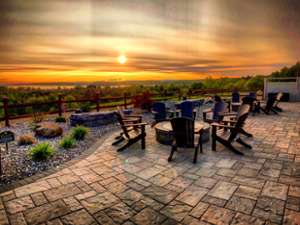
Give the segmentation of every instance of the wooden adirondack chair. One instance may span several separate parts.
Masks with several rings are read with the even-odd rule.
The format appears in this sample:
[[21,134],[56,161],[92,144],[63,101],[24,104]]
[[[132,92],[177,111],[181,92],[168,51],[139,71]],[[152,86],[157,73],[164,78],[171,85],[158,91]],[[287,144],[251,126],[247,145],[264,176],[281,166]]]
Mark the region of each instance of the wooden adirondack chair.
[[[124,124],[133,124],[142,123],[142,116],[140,115],[125,115],[120,107],[117,107],[118,111],[117,111],[120,115]],[[122,131],[118,136],[115,137],[116,140],[120,139],[122,137],[123,133]],[[133,127],[129,128],[127,129],[133,129]],[[136,127],[135,129],[137,129]]]
[[142,116],[140,115],[128,115],[124,114],[122,108],[118,107],[117,106],[117,110],[120,115],[121,115],[122,119],[126,124],[126,122],[133,123],[141,123],[142,121]]
[[279,111],[277,112],[282,112],[283,110],[278,106],[283,96],[283,94],[284,93],[280,92],[278,93],[277,93],[275,101],[273,105],[274,110]]
[[[202,129],[195,131],[194,124],[194,120],[190,118],[187,118],[181,117],[179,118],[175,118],[171,119],[171,123],[173,131],[174,138],[170,155],[168,159],[169,163],[171,161],[174,153],[177,149],[178,147],[183,148],[195,148],[193,163],[196,163],[199,149],[200,147],[200,151],[202,154],[202,143],[201,141]],[[195,146],[194,140],[195,142],[195,134],[199,134],[199,136],[197,144]]]
[[[244,105],[241,110],[240,110],[235,123],[234,125],[227,125],[219,123],[212,123],[212,150],[216,152],[216,143],[217,141],[227,147],[236,154],[243,155],[243,153],[237,150],[232,144],[235,141],[240,144],[250,149],[252,148],[249,144],[245,143],[239,136],[240,134],[244,134],[243,126],[248,116],[250,106],[248,105]],[[226,132],[223,132],[223,130],[219,130],[223,133],[219,134],[217,128],[226,128],[230,131]]]
[[264,112],[265,114],[269,115],[270,113],[271,112],[272,112],[277,115],[279,113],[274,109],[274,105],[276,102],[276,97],[269,97],[265,105],[260,104],[260,110]]
[[[249,104],[242,104],[239,108],[238,112],[234,113],[233,112],[229,113],[226,113],[222,114],[223,118],[219,123],[227,125],[234,126],[236,124],[237,120],[241,113],[248,111],[248,113],[250,113],[251,105]],[[240,133],[248,137],[253,137],[253,135],[252,134],[245,131],[243,127],[240,128]],[[226,128],[223,130],[227,130]]]
[[123,141],[126,141],[126,144],[121,147],[117,150],[118,152],[122,151],[131,145],[141,140],[141,143],[142,149],[145,149],[145,136],[146,138],[145,125],[146,127],[147,123],[136,123],[126,124],[123,119],[120,113],[115,113],[116,117],[122,129],[122,133],[120,137],[114,142],[113,141],[112,145],[115,145]]
[[[223,115],[227,113],[228,113],[228,107],[227,103],[223,102],[222,104],[216,105],[218,106],[214,108],[216,109],[208,109],[203,111],[203,121],[209,123],[217,122],[222,120],[224,116]],[[209,117],[206,115],[210,113],[213,114],[213,118],[211,119],[207,118]],[[216,114],[218,115],[215,115]]]

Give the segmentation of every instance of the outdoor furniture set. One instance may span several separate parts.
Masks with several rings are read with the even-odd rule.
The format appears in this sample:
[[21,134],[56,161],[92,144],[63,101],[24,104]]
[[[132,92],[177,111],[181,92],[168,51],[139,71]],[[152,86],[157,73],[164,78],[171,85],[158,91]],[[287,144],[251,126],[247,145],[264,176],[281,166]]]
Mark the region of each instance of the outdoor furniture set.
[[[190,101],[184,101],[178,104],[176,111],[170,113],[167,108],[164,102],[158,102],[153,104],[152,111],[155,121],[154,128],[156,132],[156,137],[157,141],[163,144],[171,145],[171,152],[168,161],[172,160],[174,154],[178,148],[195,148],[193,163],[196,163],[199,150],[202,154],[202,142],[208,141],[210,128],[211,126],[212,150],[216,152],[216,142],[220,143],[236,154],[243,155],[243,153],[235,148],[232,144],[236,142],[249,149],[253,148],[241,139],[242,135],[249,137],[253,136],[244,129],[245,122],[250,112],[254,110],[257,105],[255,97],[250,95],[243,98],[236,112],[228,112],[226,104],[218,109],[219,110],[217,119],[213,120],[207,118],[208,111],[203,111],[203,121],[199,121],[195,120],[195,115],[194,104]],[[146,131],[145,126],[148,124],[142,122],[142,117],[137,115],[124,115],[120,109],[115,115],[121,127],[122,131],[115,139],[113,146],[125,141],[127,142],[116,151],[122,151],[136,142],[141,141],[141,147],[145,150],[145,145]],[[278,105],[283,94],[278,93],[276,98],[268,99],[266,103],[259,102],[259,109],[268,114],[272,111],[277,114],[282,110]],[[179,112],[181,115],[179,118]]]

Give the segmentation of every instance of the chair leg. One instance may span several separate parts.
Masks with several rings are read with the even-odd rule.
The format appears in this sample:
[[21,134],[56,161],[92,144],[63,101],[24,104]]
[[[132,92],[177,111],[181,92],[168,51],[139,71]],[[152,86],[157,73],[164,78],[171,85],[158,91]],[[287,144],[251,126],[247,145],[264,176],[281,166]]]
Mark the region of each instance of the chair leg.
[[212,140],[212,151],[216,151],[216,128],[214,125],[212,128],[212,136],[211,134]]
[[279,114],[272,106],[271,110],[274,114],[278,115]]
[[201,147],[200,148],[200,153],[203,153],[202,138],[203,130],[201,130],[199,134],[199,136],[197,148]]
[[195,164],[197,162],[198,152],[199,148],[198,150],[198,146],[196,146],[195,149],[193,163]]
[[115,140],[112,144],[112,145],[116,145],[125,140],[122,136],[120,137],[118,138],[120,139]]
[[232,144],[230,144],[232,143],[219,137],[216,137],[217,141],[218,141],[226,147],[230,149],[230,150],[236,154],[240,155],[244,155],[243,153],[234,148]]
[[145,139],[146,135],[145,130],[145,126],[142,126],[141,131],[141,137],[142,135],[141,140],[141,145],[142,149],[145,149],[145,144],[146,146]]
[[128,147],[134,143],[129,141],[124,145],[122,146],[118,149],[117,148],[117,152],[120,152],[124,150]]
[[169,158],[168,157],[168,161],[169,163],[172,159],[174,153],[177,149],[177,147],[176,146],[172,146],[171,152]]
[[243,140],[239,138],[235,141],[242,145],[246,147],[247,148],[252,149],[252,146],[251,146],[243,141]]
[[248,137],[253,137],[253,135],[252,134],[247,132],[242,128],[240,129],[240,133]]

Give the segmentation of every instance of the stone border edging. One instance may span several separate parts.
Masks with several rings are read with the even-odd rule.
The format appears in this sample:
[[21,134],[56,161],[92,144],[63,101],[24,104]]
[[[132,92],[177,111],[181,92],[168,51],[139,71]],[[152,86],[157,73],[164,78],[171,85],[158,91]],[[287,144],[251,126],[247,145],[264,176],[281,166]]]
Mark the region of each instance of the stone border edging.
[[97,139],[96,143],[94,144],[86,150],[82,152],[82,154],[75,158],[60,165],[59,164],[59,168],[51,168],[45,171],[38,172],[38,173],[31,176],[17,181],[11,184],[6,185],[2,187],[0,187],[0,194],[13,189],[32,183],[40,179],[55,173],[72,165],[89,156],[93,153],[100,147],[101,147],[104,142],[103,139],[105,139],[111,134],[116,131],[113,128],[112,130],[108,132],[101,137]]

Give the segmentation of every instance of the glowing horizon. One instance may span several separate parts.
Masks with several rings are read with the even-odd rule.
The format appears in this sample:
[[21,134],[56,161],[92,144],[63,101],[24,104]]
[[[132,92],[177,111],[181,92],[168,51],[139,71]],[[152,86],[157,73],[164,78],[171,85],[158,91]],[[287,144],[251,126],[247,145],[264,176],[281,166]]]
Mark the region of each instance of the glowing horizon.
[[64,0],[54,0],[47,2],[35,0],[28,1],[16,0],[4,0],[0,7],[0,83],[84,82],[122,80],[189,80],[202,79],[208,76],[215,77],[235,77],[258,74],[268,74],[285,66],[291,65],[300,59],[299,47],[300,43],[299,19],[300,3],[295,0],[288,0],[281,2],[275,0],[266,2],[255,0],[248,2],[233,0],[224,1],[212,0],[165,0],[149,1],[127,0],[117,1],[77,0],[72,2]]

